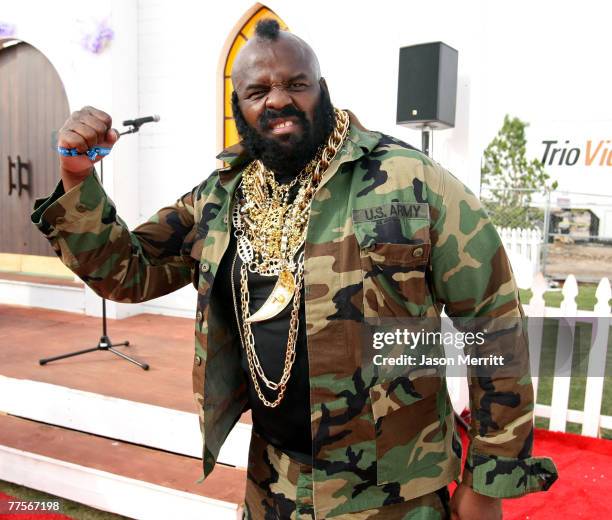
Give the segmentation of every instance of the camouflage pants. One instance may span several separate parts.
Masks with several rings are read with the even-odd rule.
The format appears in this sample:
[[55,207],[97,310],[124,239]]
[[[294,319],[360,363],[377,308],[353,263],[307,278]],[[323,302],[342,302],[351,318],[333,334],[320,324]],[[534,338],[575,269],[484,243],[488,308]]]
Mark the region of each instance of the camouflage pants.
[[[313,508],[312,483],[312,470],[311,466],[297,462],[280,450],[269,444],[253,431],[250,449],[243,520],[315,520]],[[405,502],[359,512],[335,516],[333,520],[441,520],[450,518],[448,489],[445,487],[437,491]]]

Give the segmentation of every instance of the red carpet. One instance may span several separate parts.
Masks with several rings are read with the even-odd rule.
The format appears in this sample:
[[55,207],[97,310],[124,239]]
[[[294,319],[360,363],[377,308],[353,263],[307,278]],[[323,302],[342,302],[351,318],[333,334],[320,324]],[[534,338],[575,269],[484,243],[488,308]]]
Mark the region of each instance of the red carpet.
[[0,519],[15,520],[73,520],[72,518],[61,514],[53,513],[48,514],[38,513],[34,514],[27,512],[19,513],[7,512],[9,506],[8,501],[24,501],[24,500],[7,495],[0,492]]
[[[533,493],[518,499],[504,500],[504,520],[539,520],[608,519],[612,518],[612,441],[544,430],[535,429],[534,455],[552,457],[557,467],[560,477],[547,492]],[[466,438],[464,438],[464,454],[466,449]]]

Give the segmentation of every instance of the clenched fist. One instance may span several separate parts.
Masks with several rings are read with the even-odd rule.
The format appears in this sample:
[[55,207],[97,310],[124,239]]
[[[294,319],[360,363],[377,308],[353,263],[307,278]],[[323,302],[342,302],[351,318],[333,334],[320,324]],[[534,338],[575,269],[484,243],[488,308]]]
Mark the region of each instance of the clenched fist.
[[[119,138],[119,132],[112,128],[112,118],[107,113],[87,105],[80,110],[72,113],[70,117],[61,128],[58,135],[58,146],[68,148],[76,148],[79,153],[83,153],[94,146],[112,148]],[[60,156],[60,169],[65,192],[84,180],[92,172],[92,164],[98,161],[103,157],[99,156],[92,162],[86,155],[72,156]]]

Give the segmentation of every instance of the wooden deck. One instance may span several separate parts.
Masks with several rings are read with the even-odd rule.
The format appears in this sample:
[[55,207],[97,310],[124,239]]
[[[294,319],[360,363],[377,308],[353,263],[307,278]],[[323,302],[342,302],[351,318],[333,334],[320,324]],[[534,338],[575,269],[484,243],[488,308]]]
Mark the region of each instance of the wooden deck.
[[[78,314],[28,307],[0,305],[0,395],[0,478],[39,489],[133,518],[166,518],[178,515],[182,518],[233,518],[244,497],[246,474],[244,461],[250,433],[250,415],[245,413],[238,426],[241,433],[223,447],[239,468],[221,463],[204,483],[196,483],[202,472],[201,442],[192,390],[193,320],[146,314],[108,322],[108,334],[113,342],[130,341],[130,347],[116,347],[129,355],[150,365],[148,372],[110,352],[99,351],[39,365],[40,359],[96,346],[101,334],[101,319]],[[148,504],[139,506],[125,497],[133,496]],[[150,437],[149,431],[161,432]]]
[[[72,388],[188,412],[197,413],[193,398],[191,375],[193,359],[193,320],[148,314],[139,315],[121,320],[108,320],[108,334],[113,342],[130,341],[130,347],[116,347],[130,356],[148,363],[151,367],[147,372],[110,352],[95,352],[56,361],[41,367],[38,360],[95,346],[101,336],[101,319],[77,314],[26,307],[0,305],[0,375],[55,384]],[[250,414],[246,414],[240,421],[250,424]]]

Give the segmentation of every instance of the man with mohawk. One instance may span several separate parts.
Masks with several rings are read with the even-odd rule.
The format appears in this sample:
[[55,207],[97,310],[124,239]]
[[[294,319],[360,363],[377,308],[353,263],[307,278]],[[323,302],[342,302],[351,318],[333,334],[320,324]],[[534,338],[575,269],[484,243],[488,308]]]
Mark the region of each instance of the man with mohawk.
[[[60,131],[58,145],[77,152],[60,158],[61,180],[51,197],[37,201],[32,219],[65,263],[100,295],[119,302],[139,302],[161,296],[192,282],[198,290],[193,381],[204,441],[204,479],[213,470],[220,448],[242,413],[251,408],[253,420],[244,515],[251,519],[432,519],[489,520],[502,518],[501,499],[548,489],[557,476],[551,460],[531,457],[533,394],[530,377],[503,377],[491,370],[485,378],[470,377],[472,420],[467,461],[461,477],[461,448],[444,379],[411,372],[383,381],[365,360],[364,323],[384,318],[439,317],[443,308],[450,317],[485,318],[523,317],[515,282],[502,243],[476,197],[455,177],[414,148],[390,136],[366,130],[350,112],[334,108],[312,47],[271,20],[263,20],[237,57],[232,73],[234,115],[242,142],[218,155],[227,163],[186,194],[130,232],[103,189],[85,152],[93,147],[113,148],[119,137],[108,114],[91,106],[74,113]],[[524,334],[512,338],[517,352],[527,350]],[[454,479],[460,482],[451,500],[447,487]]]

